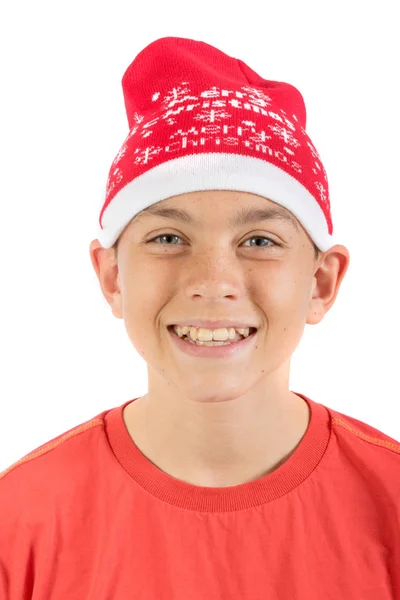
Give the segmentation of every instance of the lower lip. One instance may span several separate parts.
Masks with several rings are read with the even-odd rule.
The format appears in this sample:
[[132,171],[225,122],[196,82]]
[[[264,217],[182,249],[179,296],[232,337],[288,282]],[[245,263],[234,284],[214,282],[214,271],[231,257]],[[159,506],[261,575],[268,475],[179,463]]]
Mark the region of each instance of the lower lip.
[[241,353],[245,352],[253,345],[257,330],[245,338],[237,342],[233,342],[228,345],[222,346],[201,346],[194,344],[185,341],[168,328],[169,333],[177,347],[187,354],[197,357],[206,357],[210,358],[225,357],[230,357],[238,355]]

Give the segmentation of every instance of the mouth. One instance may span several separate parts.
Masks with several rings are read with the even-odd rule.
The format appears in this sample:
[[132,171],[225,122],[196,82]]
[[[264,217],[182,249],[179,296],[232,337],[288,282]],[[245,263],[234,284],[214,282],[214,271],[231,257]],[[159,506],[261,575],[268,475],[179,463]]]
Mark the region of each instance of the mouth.
[[257,337],[257,328],[250,328],[250,333],[246,337],[237,332],[234,339],[205,341],[198,340],[194,341],[190,335],[178,335],[174,329],[174,325],[167,327],[168,332],[171,337],[171,341],[178,351],[190,357],[194,357],[198,359],[209,360],[219,359],[220,360],[229,358],[229,361],[224,363],[227,368],[232,368],[234,362],[246,359],[250,360],[250,354],[255,348],[255,344]]
[[226,339],[221,340],[215,339],[217,340],[202,341],[198,339],[194,340],[191,336],[187,326],[185,335],[180,329],[178,334],[177,325],[169,325],[167,328],[171,334],[189,343],[200,346],[205,345],[210,347],[215,346],[227,345],[231,345],[243,340],[252,336],[257,332],[257,328],[253,327],[243,328],[226,328],[229,329],[236,329],[234,338],[231,330],[231,335]]

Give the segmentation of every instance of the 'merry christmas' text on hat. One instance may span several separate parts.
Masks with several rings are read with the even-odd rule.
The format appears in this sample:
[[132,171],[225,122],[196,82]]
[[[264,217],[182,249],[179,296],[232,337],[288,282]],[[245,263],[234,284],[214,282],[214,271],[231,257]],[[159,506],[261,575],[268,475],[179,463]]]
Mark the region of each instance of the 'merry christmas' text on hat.
[[175,195],[202,190],[227,190],[248,192],[262,196],[285,207],[294,214],[320,250],[325,251],[334,244],[327,176],[319,155],[306,132],[306,109],[301,93],[289,83],[265,80],[242,61],[227,55],[209,44],[184,38],[166,37],[153,42],[140,52],[125,72],[122,82],[126,111],[130,130],[111,166],[106,187],[106,197],[100,213],[98,240],[105,249],[111,247],[134,216],[148,206]]

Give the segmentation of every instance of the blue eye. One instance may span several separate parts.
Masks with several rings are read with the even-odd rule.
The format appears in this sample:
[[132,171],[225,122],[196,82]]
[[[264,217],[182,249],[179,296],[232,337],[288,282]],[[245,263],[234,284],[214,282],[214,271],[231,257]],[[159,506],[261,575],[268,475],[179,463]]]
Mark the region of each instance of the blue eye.
[[[259,239],[268,240],[270,243],[270,245],[257,245],[254,247],[263,248],[267,248],[275,246],[279,246],[279,244],[278,244],[271,239],[265,236],[251,236],[246,242],[251,240],[254,239]],[[162,238],[175,238],[182,239],[181,237],[175,234],[174,234],[164,233],[166,234],[161,234],[158,236],[148,241],[150,242],[147,243],[153,243],[157,244],[156,240],[158,240]],[[164,244],[160,242],[159,245],[178,245],[176,244]]]
[[265,240],[269,241],[272,246],[270,245],[265,245],[259,246],[261,245],[256,245],[255,247],[263,248],[267,248],[275,246],[280,246],[270,238],[269,238],[265,236],[251,236],[246,242],[251,240],[258,239]]

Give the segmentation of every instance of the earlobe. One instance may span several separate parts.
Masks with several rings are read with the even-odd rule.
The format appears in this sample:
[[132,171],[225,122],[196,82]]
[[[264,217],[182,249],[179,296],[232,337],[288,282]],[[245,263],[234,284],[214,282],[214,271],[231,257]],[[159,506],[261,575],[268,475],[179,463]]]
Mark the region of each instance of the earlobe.
[[309,310],[306,321],[307,324],[318,324],[322,320],[324,316],[326,311],[323,303],[321,298],[313,298],[310,302]]

